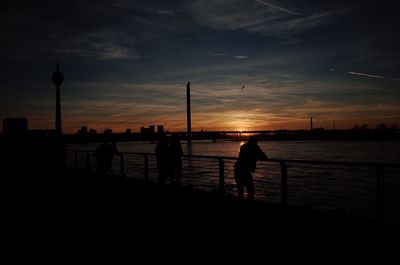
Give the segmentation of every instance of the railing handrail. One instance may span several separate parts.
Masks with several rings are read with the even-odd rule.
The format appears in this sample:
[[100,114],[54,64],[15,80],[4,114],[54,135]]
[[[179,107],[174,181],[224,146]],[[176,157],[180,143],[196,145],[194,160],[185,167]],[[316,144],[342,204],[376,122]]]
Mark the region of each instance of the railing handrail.
[[[281,201],[282,205],[287,206],[288,204],[288,163],[307,164],[332,165],[343,166],[373,167],[376,171],[376,185],[377,189],[376,198],[377,220],[384,221],[385,209],[385,193],[384,168],[400,168],[400,163],[388,163],[366,162],[331,161],[313,160],[278,159],[274,158],[272,159],[267,159],[262,161],[279,163],[281,170]],[[237,160],[237,157],[236,157],[205,155],[183,155],[183,157],[191,158],[210,159],[214,159],[218,161],[219,169],[219,190],[224,194],[225,186],[224,160]],[[149,169],[148,156],[157,156],[153,153],[139,152],[119,152],[121,167],[121,175],[125,175],[124,164],[124,159],[125,155],[138,155],[143,156],[144,166],[144,177],[147,182],[149,179]],[[90,169],[90,155],[88,154],[95,152],[92,150],[71,150],[74,154],[74,160],[75,168],[78,168],[78,152],[86,152],[87,168]]]
[[[400,168],[400,163],[391,163],[369,162],[345,161],[316,160],[308,160],[286,159],[273,158],[269,158],[265,160],[261,160],[259,161],[273,162],[282,163],[280,162],[303,164],[313,164],[328,165],[351,166],[378,167]],[[237,157],[220,156],[210,155],[183,155],[183,157],[195,158],[208,159],[212,159],[237,160]],[[121,154],[140,155],[146,155],[155,156],[155,153],[137,152],[120,152]],[[73,149],[70,151],[77,152],[95,152],[92,150]]]

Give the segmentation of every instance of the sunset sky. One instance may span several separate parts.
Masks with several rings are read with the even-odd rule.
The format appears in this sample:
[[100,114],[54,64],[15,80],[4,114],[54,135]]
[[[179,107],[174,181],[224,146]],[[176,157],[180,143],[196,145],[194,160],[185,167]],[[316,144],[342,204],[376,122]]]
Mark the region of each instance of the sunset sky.
[[186,130],[186,82],[192,83],[192,130],[308,129],[310,115],[314,118],[315,126],[349,128],[356,124],[400,123],[400,6],[399,1],[371,0],[357,1],[279,0],[164,0],[142,1],[126,0],[12,1],[4,0],[0,12],[1,41],[0,46],[1,69],[0,74],[0,118],[13,117],[27,117],[31,129],[54,129],[55,88],[50,77],[56,66],[56,56],[60,57],[60,67],[66,78],[61,88],[62,98],[63,132],[75,132],[83,125],[101,131],[109,127],[116,131],[124,131],[127,127],[137,132],[140,127],[152,124],[163,124],[171,131]]

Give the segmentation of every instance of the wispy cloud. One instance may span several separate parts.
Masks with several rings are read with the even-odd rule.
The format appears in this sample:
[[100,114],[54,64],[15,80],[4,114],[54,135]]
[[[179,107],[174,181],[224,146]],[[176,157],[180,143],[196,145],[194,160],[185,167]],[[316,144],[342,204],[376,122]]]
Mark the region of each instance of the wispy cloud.
[[211,56],[220,57],[224,57],[229,56],[229,55],[222,53],[212,53]]
[[[319,10],[315,9],[309,12],[307,16],[297,12],[278,6],[270,4],[262,0],[257,0],[253,2],[246,0],[198,0],[185,4],[185,10],[192,15],[196,22],[201,25],[220,30],[239,30],[251,32],[263,36],[276,36],[288,38],[293,35],[301,33],[325,24],[329,23],[332,15],[336,14],[337,10]],[[260,8],[260,4],[270,7],[268,8]]]
[[157,13],[157,14],[170,16],[174,16],[175,14],[176,13],[172,10],[160,10],[156,11]]
[[85,33],[78,30],[71,30],[66,27],[61,30],[69,33],[69,37],[61,39],[60,41],[48,44],[48,48],[44,48],[45,51],[52,51],[61,54],[78,56],[94,61],[120,60],[129,59],[137,59],[141,57],[136,50],[135,47],[137,40],[133,40],[131,36],[122,39],[121,36],[127,35],[125,30],[120,29],[116,30],[111,30],[107,28],[90,30],[92,31]]
[[303,14],[301,13],[292,11],[285,8],[268,3],[262,0],[256,0],[257,2],[262,4],[266,6],[274,9],[279,10],[292,15],[302,16]]
[[348,71],[347,73],[352,75],[363,76],[363,77],[376,78],[389,80],[400,81],[400,78],[396,78],[380,75],[371,74],[367,73],[356,72],[352,71]]
[[347,73],[353,75],[368,77],[373,78],[379,78],[384,79],[385,77],[379,75],[375,75],[364,73],[356,72],[352,71],[348,71]]
[[212,53],[209,55],[216,57],[230,57],[238,59],[248,59],[249,57],[245,55],[231,55],[224,53]]
[[75,55],[95,60],[110,60],[129,59],[136,58],[140,57],[133,52],[127,49],[121,47],[113,46],[106,47],[97,47],[92,49],[74,48],[62,48],[48,49],[57,53],[69,55]]

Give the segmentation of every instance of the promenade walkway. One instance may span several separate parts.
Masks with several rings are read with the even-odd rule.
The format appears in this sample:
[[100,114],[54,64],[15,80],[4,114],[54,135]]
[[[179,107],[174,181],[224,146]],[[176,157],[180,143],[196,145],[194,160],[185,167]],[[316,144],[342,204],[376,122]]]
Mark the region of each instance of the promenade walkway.
[[179,188],[163,187],[137,180],[114,177],[102,177],[84,170],[68,170],[62,174],[54,175],[50,174],[42,179],[32,176],[2,183],[3,215],[1,226],[2,264],[94,264],[102,262],[108,264],[247,264],[256,263],[263,264],[396,264],[399,231],[393,226],[385,226],[348,216],[339,210],[310,210],[287,207],[265,203],[241,201],[232,196],[222,196],[216,192],[202,192],[186,187]]

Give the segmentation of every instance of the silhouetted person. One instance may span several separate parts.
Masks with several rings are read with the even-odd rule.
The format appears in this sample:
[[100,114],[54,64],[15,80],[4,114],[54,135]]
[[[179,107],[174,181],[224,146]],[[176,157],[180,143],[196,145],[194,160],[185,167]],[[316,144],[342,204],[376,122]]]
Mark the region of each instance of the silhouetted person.
[[169,163],[168,156],[168,143],[167,139],[165,135],[161,135],[158,143],[155,148],[155,152],[157,161],[157,167],[159,182],[161,185],[165,185],[167,177],[169,172],[168,167],[168,161]]
[[120,155],[120,153],[117,148],[116,146],[116,142],[112,141],[109,145],[108,141],[104,141],[101,145],[97,147],[94,153],[96,160],[98,168],[98,173],[102,175],[110,174],[114,175],[114,172],[112,168],[112,163],[114,155]]
[[112,141],[110,145],[108,147],[106,155],[106,172],[111,174],[114,175],[114,172],[112,168],[112,164],[114,155],[121,155],[117,148],[116,143],[115,141]]
[[107,160],[109,159],[109,148],[108,143],[109,142],[105,141],[103,143],[96,148],[93,155],[95,156],[97,164],[98,169],[98,173],[102,175],[106,175],[108,171],[108,168],[109,164]]
[[267,156],[260,148],[257,143],[258,142],[257,137],[253,135],[249,138],[248,142],[240,147],[240,151],[238,159],[235,164],[234,169],[234,175],[238,190],[238,195],[240,198],[244,198],[244,188],[246,188],[248,194],[247,199],[252,200],[254,199],[254,182],[253,175],[255,171],[256,167],[256,160],[266,160]]
[[182,157],[183,153],[181,144],[180,140],[178,136],[173,136],[171,141],[168,147],[169,170],[170,172],[171,182],[172,186],[173,184],[180,185],[181,181],[182,173]]

